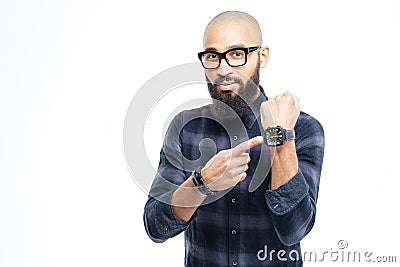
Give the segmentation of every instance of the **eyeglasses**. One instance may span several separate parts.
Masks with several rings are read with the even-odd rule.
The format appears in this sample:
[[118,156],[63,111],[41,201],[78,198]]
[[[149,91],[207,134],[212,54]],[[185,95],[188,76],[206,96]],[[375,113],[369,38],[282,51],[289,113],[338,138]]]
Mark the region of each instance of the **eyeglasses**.
[[247,55],[252,52],[258,50],[261,46],[253,46],[255,47],[233,48],[228,50],[222,53],[211,51],[206,51],[198,53],[198,57],[202,64],[205,69],[215,69],[219,67],[221,62],[221,59],[225,59],[228,65],[232,67],[244,66],[247,62]]

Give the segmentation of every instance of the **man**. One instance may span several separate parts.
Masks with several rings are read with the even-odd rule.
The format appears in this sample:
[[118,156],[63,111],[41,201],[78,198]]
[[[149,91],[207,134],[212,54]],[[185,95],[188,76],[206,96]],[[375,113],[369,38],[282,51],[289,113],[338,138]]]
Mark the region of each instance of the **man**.
[[266,66],[269,56],[269,48],[262,45],[262,36],[258,22],[251,16],[242,12],[230,11],[219,14],[211,20],[204,33],[204,51],[199,54],[213,103],[196,109],[184,111],[175,116],[168,129],[161,152],[158,172],[154,180],[144,212],[145,229],[154,242],[162,242],[185,231],[185,266],[302,266],[300,242],[313,226],[315,219],[318,190],[324,150],[324,139],[323,128],[317,120],[300,111],[298,98],[291,92],[268,99],[259,83],[259,69]]

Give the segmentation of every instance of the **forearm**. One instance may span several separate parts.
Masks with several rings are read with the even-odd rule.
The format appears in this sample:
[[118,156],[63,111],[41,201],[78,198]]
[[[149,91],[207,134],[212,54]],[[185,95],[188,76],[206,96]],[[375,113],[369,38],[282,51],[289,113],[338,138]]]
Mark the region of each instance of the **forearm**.
[[[290,118],[296,118],[290,115],[296,114],[293,110],[293,105],[289,104],[286,96],[267,102],[261,110],[264,116],[264,128],[274,125],[280,125],[285,129],[294,129],[296,133],[296,139],[289,141],[283,145],[275,148],[271,148],[271,186],[266,192],[266,202],[270,212],[275,230],[283,244],[290,245],[299,242],[312,228],[315,220],[318,191],[324,152],[324,133],[321,124],[316,120],[307,114],[301,113],[294,126],[290,121]],[[271,113],[269,107],[274,115],[274,123],[268,120]],[[298,105],[298,99],[295,98],[295,106]]]
[[315,204],[308,194],[309,188],[305,179],[299,168],[298,158],[296,154],[295,142],[292,140],[281,146],[276,147],[271,170],[271,190],[269,190],[267,198],[272,213],[272,217],[275,229],[280,239],[284,244],[291,245],[299,242],[311,229],[314,223],[315,217]]
[[296,149],[294,140],[291,140],[284,144],[284,145],[272,148],[274,150],[271,169],[271,189],[274,190],[285,184],[293,177],[297,174],[298,170],[298,159],[296,153]]
[[202,194],[195,186],[192,180],[192,177],[189,177],[182,185],[178,187],[176,191],[173,193],[171,201],[173,210],[176,216],[185,221],[188,222],[193,215],[206,197],[206,195]]

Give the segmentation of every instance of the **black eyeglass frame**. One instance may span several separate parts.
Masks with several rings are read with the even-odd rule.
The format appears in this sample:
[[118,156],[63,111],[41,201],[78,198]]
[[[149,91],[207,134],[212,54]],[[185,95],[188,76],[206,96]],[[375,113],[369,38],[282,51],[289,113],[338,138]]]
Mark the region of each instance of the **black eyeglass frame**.
[[[248,54],[257,50],[261,48],[261,46],[256,46],[252,47],[239,47],[230,49],[222,53],[221,53],[214,51],[206,51],[200,52],[198,53],[198,57],[204,69],[216,69],[220,67],[221,61],[222,59],[226,59],[225,60],[229,66],[233,67],[237,67],[245,65],[247,62],[247,58]],[[229,52],[236,51],[236,50],[240,50],[244,52],[245,54],[245,60],[243,64],[237,65],[231,65],[229,61],[226,57],[226,56]],[[209,53],[213,53],[217,55],[218,55],[219,59],[218,65],[216,67],[208,68],[210,67],[205,67],[203,62],[202,59],[203,55]]]

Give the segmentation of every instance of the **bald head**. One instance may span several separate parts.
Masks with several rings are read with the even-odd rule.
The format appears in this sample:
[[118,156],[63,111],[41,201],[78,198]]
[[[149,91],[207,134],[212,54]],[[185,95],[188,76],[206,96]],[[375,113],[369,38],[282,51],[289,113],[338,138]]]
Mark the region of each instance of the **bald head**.
[[[205,30],[203,42],[204,52],[199,53],[199,58],[203,65],[209,91],[212,98],[218,100],[231,108],[240,116],[249,113],[249,108],[248,103],[252,103],[260,94],[259,83],[259,69],[265,67],[269,57],[269,50],[267,46],[262,46],[262,36],[260,27],[256,19],[247,13],[236,11],[227,11],[216,16],[210,21]],[[221,111],[220,115],[224,118],[230,116]],[[211,68],[208,63],[212,63]]]
[[263,44],[262,43],[262,35],[260,27],[256,19],[250,15],[246,13],[238,11],[226,11],[216,16],[211,20],[207,26],[204,35],[203,42],[204,46],[207,42],[207,39],[210,33],[215,35],[215,30],[222,29],[227,29],[224,26],[230,25],[229,29],[233,31],[236,30],[245,30],[253,40],[251,40],[259,45]]

